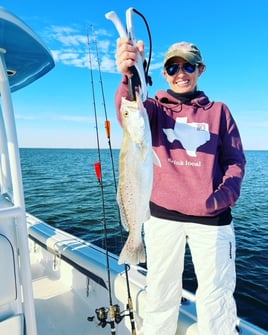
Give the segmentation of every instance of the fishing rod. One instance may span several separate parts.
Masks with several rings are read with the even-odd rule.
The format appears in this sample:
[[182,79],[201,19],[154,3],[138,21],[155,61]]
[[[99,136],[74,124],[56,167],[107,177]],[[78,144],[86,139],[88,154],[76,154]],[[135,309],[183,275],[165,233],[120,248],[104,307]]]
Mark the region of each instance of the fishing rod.
[[[115,187],[115,194],[117,190],[117,184],[115,170],[115,166],[111,141],[111,124],[108,118],[106,106],[106,102],[105,98],[103,82],[99,56],[98,45],[95,31],[93,25],[92,26],[92,33],[95,46],[96,55],[96,59],[98,67],[99,79],[101,90],[102,101],[104,109],[105,119],[105,124],[106,136],[108,141],[108,145],[110,154],[112,168],[113,178],[113,183]],[[122,237],[122,225],[120,225],[121,231],[121,239]]]
[[[93,75],[92,62],[91,52],[90,47],[89,35],[87,32],[88,47],[89,59],[91,79],[92,93],[93,101],[93,105],[95,120],[96,133],[98,153],[98,161],[94,165],[96,176],[100,185],[101,193],[102,204],[103,218],[104,231],[105,239],[104,237],[106,259],[108,283],[109,306],[110,321],[107,321],[108,313],[104,307],[98,308],[95,310],[97,317],[99,321],[99,325],[104,328],[109,322],[111,329],[111,334],[116,335],[116,330],[115,325],[116,315],[118,315],[118,305],[114,305],[112,301],[111,276],[109,257],[108,248],[108,242],[106,218],[104,196],[104,189],[102,176],[101,161],[100,148],[99,133],[97,113],[96,106],[95,92]],[[88,321],[93,321],[93,318],[89,316]]]
[[[92,33],[94,37],[95,48],[96,52],[96,58],[98,66],[99,78],[101,87],[102,99],[104,108],[105,116],[105,126],[109,149],[111,160],[113,175],[113,180],[115,188],[115,194],[117,191],[117,185],[115,171],[115,166],[114,162],[111,142],[110,123],[108,119],[105,100],[104,90],[100,64],[96,34],[92,25]],[[127,309],[129,314],[130,320],[131,325],[132,335],[136,335],[135,319],[134,316],[133,305],[130,288],[128,275],[129,267],[127,264],[124,264],[125,270],[126,281],[128,301],[127,305]],[[123,233],[122,224],[120,219],[119,208],[118,209],[118,214],[120,227],[121,242],[123,239]],[[121,318],[118,317],[118,313],[120,313],[120,310],[117,310],[117,318],[116,319],[119,323],[123,317],[127,315],[127,314],[121,315]]]

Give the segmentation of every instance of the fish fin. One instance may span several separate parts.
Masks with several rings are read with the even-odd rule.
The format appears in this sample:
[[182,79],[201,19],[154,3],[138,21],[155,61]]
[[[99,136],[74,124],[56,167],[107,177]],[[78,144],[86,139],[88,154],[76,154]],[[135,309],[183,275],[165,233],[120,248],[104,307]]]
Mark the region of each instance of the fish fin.
[[118,263],[119,264],[128,264],[135,265],[140,263],[144,263],[146,260],[145,254],[145,250],[144,246],[142,242],[135,248],[134,249],[131,245],[130,247],[130,239],[128,238],[119,256]]
[[156,166],[161,167],[161,162],[158,156],[154,150],[152,150],[153,160],[153,162]]

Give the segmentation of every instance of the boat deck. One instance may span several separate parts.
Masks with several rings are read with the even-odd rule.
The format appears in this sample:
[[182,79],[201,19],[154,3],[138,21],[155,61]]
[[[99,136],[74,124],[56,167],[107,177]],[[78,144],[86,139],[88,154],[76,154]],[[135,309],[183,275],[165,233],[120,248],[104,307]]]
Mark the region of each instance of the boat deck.
[[[95,315],[95,310],[89,308],[90,304],[94,306],[94,297],[91,293],[86,299],[86,295],[82,296],[75,290],[73,289],[69,279],[69,274],[65,271],[65,276],[63,275],[59,276],[59,271],[51,269],[51,272],[47,272],[47,268],[37,263],[32,266],[33,285],[37,322],[38,335],[61,335],[77,334],[81,335],[92,334],[96,335],[100,334],[105,335],[111,333],[109,326],[104,329],[97,325],[98,321],[95,317],[93,322],[88,322],[87,317]],[[62,323],[62,319],[64,319],[65,323]]]

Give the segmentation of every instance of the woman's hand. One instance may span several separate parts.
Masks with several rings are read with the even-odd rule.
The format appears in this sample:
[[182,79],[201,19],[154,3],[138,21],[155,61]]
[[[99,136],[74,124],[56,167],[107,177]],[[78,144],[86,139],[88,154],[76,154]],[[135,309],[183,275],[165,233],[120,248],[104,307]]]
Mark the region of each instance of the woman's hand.
[[137,59],[138,52],[142,54],[143,57],[144,51],[144,45],[143,41],[138,41],[135,47],[134,45],[133,45],[131,40],[130,40],[126,37],[122,37],[117,40],[116,65],[117,64],[118,71],[125,75],[129,77],[131,76],[131,72],[129,70],[130,67],[134,65]]

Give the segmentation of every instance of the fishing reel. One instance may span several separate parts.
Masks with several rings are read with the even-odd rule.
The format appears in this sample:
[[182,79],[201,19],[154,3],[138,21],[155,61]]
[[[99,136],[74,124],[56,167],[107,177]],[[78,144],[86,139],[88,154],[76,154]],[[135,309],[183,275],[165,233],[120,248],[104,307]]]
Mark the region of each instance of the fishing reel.
[[[98,321],[99,321],[98,326],[101,326],[102,328],[106,327],[107,324],[110,324],[113,328],[113,323],[120,323],[121,321],[124,317],[121,313],[119,305],[116,304],[111,306],[110,307],[109,309],[104,307],[97,308],[95,311]],[[92,322],[94,320],[94,316],[90,317],[88,317],[88,321]],[[108,317],[110,317],[110,321],[108,321]]]
[[96,309],[95,311],[97,318],[99,322],[98,325],[102,327],[103,328],[107,325],[108,313],[108,309],[103,307]]

